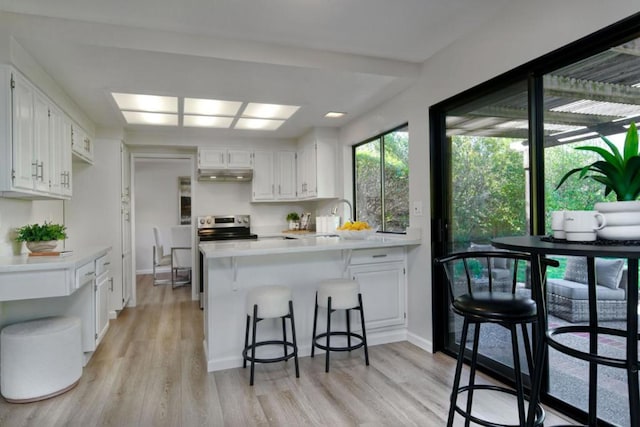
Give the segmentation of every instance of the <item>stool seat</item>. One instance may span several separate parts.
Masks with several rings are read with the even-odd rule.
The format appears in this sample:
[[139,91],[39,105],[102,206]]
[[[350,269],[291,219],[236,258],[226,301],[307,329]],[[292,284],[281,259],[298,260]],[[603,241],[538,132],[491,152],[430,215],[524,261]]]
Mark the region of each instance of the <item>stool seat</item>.
[[258,305],[258,310],[257,317],[262,319],[271,318],[276,318],[284,316],[289,313],[289,302],[292,298],[291,290],[287,286],[272,285],[268,286],[262,286],[257,288],[251,289],[248,293],[246,301],[246,312],[249,316],[253,316],[254,305]]
[[0,331],[0,391],[5,399],[10,402],[21,403],[36,401],[55,396],[73,388],[81,378],[82,369],[81,320],[74,317],[50,317],[9,325]]
[[359,306],[358,297],[359,290],[359,285],[357,281],[346,279],[331,279],[322,282],[319,284],[317,296],[318,298],[318,306],[324,308],[328,308],[328,298],[331,297],[331,309],[349,309]]

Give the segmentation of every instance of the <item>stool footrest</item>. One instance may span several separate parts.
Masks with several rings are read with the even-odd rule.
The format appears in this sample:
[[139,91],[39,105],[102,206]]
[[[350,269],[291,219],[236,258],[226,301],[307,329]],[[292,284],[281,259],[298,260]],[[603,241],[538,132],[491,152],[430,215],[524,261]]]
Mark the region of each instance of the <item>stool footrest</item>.
[[[505,387],[486,384],[475,384],[472,386],[463,386],[458,389],[458,394],[469,392],[469,390],[477,391],[478,390],[487,390],[500,392],[510,394],[515,396],[518,394],[515,390]],[[468,413],[458,405],[455,406],[455,411],[466,419],[467,419],[476,424],[488,427],[519,427],[520,424],[504,424],[496,423],[478,418]],[[546,416],[544,409],[538,404],[536,407],[536,418],[534,422],[534,426],[542,426]]]
[[350,333],[343,331],[333,331],[329,334],[331,337],[336,336],[345,336],[358,339],[361,342],[348,346],[340,347],[332,346],[328,347],[325,345],[318,343],[319,339],[327,337],[327,333],[322,333],[317,335],[314,339],[314,346],[315,346],[323,350],[338,351],[350,351],[355,350],[364,346],[364,339],[362,335],[354,333]]
[[284,361],[288,360],[296,356],[297,352],[296,348],[292,342],[287,342],[279,340],[270,340],[256,343],[255,346],[257,348],[262,346],[271,345],[278,345],[282,346],[285,345],[289,348],[294,350],[290,353],[279,357],[269,358],[252,358],[250,354],[249,354],[253,348],[253,345],[249,345],[243,350],[242,355],[244,359],[250,362],[266,363],[270,363]]

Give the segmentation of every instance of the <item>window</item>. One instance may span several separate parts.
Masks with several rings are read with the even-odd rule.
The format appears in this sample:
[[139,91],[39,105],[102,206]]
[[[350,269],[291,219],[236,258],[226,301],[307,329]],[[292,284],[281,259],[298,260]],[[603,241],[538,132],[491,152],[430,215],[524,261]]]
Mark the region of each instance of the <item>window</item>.
[[355,219],[368,222],[373,228],[377,227],[379,231],[386,232],[404,233],[409,225],[409,188],[408,123],[361,143],[353,147],[354,169]]

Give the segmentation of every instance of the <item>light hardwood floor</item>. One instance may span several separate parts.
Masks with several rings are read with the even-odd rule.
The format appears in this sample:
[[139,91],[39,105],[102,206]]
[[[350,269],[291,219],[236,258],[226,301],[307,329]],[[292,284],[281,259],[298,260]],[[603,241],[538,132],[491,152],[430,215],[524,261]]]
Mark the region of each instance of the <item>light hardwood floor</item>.
[[[165,285],[153,287],[150,276],[138,276],[138,307],[125,309],[116,320],[112,320],[108,333],[84,371],[78,387],[62,395],[45,401],[28,404],[10,404],[0,398],[0,426],[186,426],[348,426],[365,425],[404,426],[442,426],[446,424],[449,394],[455,363],[453,359],[442,354],[430,354],[406,342],[370,347],[370,367],[365,366],[361,350],[332,356],[330,373],[324,373],[324,357],[300,358],[300,378],[296,380],[292,362],[256,366],[255,386],[248,386],[249,371],[238,368],[207,374],[202,345],[202,313],[196,302],[190,300],[190,287],[173,289]],[[499,421],[501,415],[515,415],[513,401],[500,397],[475,395],[474,408],[480,414]],[[548,411],[547,425],[569,422]]]

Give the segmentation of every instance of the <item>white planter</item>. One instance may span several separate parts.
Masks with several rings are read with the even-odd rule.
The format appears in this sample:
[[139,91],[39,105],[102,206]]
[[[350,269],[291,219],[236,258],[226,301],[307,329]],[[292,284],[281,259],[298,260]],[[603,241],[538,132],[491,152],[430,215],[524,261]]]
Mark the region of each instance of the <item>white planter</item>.
[[57,246],[58,242],[56,239],[51,241],[36,241],[26,242],[27,248],[32,252],[50,252],[54,250]]
[[599,238],[611,240],[635,240],[640,239],[640,201],[623,201],[619,202],[600,202],[595,204],[595,209],[599,212],[603,214],[606,220],[606,226],[597,232]]

